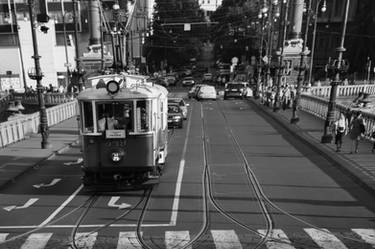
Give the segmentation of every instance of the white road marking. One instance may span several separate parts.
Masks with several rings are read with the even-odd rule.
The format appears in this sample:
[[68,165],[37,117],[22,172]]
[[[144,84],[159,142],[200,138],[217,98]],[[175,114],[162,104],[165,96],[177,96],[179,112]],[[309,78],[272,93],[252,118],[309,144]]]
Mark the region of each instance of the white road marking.
[[[294,249],[296,248],[291,245],[292,243],[284,232],[280,229],[273,229],[271,232],[271,239],[275,239],[278,241],[274,241],[270,240],[266,242],[266,245],[268,249]],[[266,232],[266,230],[258,230],[258,232],[265,236]]]
[[61,204],[59,208],[58,208],[44,221],[38,226],[41,226],[39,227],[44,226],[50,222],[61,210],[65,208],[70,201],[72,201],[81,190],[83,187],[83,185],[80,185],[75,191],[72,195],[71,195]]
[[[190,238],[189,231],[166,231],[165,234],[165,240],[166,248],[168,249],[185,247],[183,246],[190,242]],[[192,249],[192,247],[190,246],[186,248],[188,249]]]
[[7,236],[10,234],[6,233],[0,233],[0,243],[5,241]]
[[35,233],[30,235],[22,246],[21,249],[41,249],[45,248],[45,247],[48,242],[48,241],[52,235],[52,233]]
[[211,234],[212,234],[215,245],[217,249],[242,249],[242,246],[238,237],[234,230],[211,230]]
[[112,196],[109,202],[108,201],[108,206],[111,207],[115,207],[119,209],[124,209],[130,207],[131,205],[126,203],[116,204],[116,203],[120,198],[120,196]]
[[176,181],[176,185],[174,198],[172,206],[172,210],[170,224],[171,226],[175,226],[177,223],[177,217],[179,206],[179,202],[180,198],[181,188],[183,177],[185,164],[185,160],[186,154],[189,135],[190,133],[191,123],[192,109],[189,114],[188,121],[187,130],[182,153],[181,160],[179,166],[178,176]]
[[325,249],[347,249],[347,247],[335,236],[326,229],[322,229],[306,228],[305,231],[314,241],[317,244],[322,248]]
[[136,233],[134,232],[120,232],[119,234],[119,238],[118,242],[117,247],[116,249],[142,249],[142,247],[139,243],[136,237]]
[[77,165],[83,162],[83,158],[78,158],[77,160],[72,162],[67,162],[63,164],[67,166],[73,165]]
[[54,178],[50,183],[46,184],[45,183],[37,184],[33,185],[34,188],[38,188],[38,189],[42,187],[48,187],[53,186],[58,183],[58,182],[62,180],[61,178]]
[[20,206],[13,205],[11,206],[4,207],[3,209],[9,212],[10,211],[14,210],[15,209],[24,209],[29,207],[39,200],[39,198],[30,198],[24,205]]
[[364,240],[366,243],[371,244],[374,249],[375,247],[375,229],[350,229],[354,232],[360,236],[362,240]]
[[92,249],[96,241],[98,233],[96,232],[91,234],[89,233],[77,233],[75,237],[75,241],[78,248],[87,249]]

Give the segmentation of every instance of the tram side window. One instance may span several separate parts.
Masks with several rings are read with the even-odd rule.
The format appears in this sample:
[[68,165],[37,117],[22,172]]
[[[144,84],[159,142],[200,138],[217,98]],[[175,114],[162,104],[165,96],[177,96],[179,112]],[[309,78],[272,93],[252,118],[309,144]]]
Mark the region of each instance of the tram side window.
[[136,118],[137,131],[140,132],[146,132],[150,130],[151,124],[151,114],[150,116],[151,110],[151,106],[150,108],[151,103],[150,101],[142,100],[138,100],[136,106],[136,112],[137,120]]
[[94,132],[93,118],[92,103],[90,102],[83,102],[82,106],[83,110],[83,132]]
[[124,129],[128,131],[133,131],[133,103],[130,101],[124,101],[122,102],[100,103],[97,104],[98,130],[99,132],[103,131],[107,129],[109,130],[118,129]]

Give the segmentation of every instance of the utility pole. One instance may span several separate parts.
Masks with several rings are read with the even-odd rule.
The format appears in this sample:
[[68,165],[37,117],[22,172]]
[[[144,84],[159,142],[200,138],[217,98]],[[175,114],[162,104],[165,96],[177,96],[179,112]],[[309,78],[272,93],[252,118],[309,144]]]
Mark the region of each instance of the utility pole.
[[31,79],[36,80],[39,108],[40,122],[39,127],[39,131],[42,137],[41,148],[44,149],[50,148],[51,146],[48,141],[49,133],[48,123],[47,118],[45,104],[44,95],[43,93],[44,89],[41,83],[43,76],[40,66],[40,60],[39,62],[40,57],[38,53],[37,37],[36,36],[33,11],[34,5],[34,0],[28,0],[28,4],[30,20],[33,47],[34,55],[31,57],[34,59],[35,71],[30,71],[29,76]]
[[334,78],[331,83],[331,87],[330,98],[328,105],[328,109],[326,118],[324,126],[324,133],[321,139],[321,143],[330,143],[333,138],[332,134],[327,133],[333,122],[335,117],[336,101],[337,89],[340,82],[340,75],[348,70],[348,65],[344,59],[343,61],[343,54],[346,50],[344,46],[346,31],[348,16],[350,0],[346,0],[346,4],[344,18],[342,31],[340,45],[336,50],[338,53],[338,59],[333,61],[329,66],[331,70],[334,74]]

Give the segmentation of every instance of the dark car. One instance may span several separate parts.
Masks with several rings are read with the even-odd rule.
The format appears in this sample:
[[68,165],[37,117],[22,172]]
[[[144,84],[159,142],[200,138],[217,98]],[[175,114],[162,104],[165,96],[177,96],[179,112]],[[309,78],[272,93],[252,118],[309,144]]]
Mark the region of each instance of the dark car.
[[178,104],[172,103],[168,103],[168,127],[175,127],[182,128],[183,126],[183,119],[184,119],[182,110],[179,106]]
[[183,115],[183,116],[186,121],[188,113],[188,108],[186,108],[190,105],[189,104],[185,102],[183,98],[168,98],[168,104],[175,104],[179,105],[180,109],[181,108]]
[[224,92],[224,100],[225,100],[232,97],[235,98],[245,98],[247,94],[247,89],[245,84],[244,83],[236,82],[232,82],[227,84],[226,84]]

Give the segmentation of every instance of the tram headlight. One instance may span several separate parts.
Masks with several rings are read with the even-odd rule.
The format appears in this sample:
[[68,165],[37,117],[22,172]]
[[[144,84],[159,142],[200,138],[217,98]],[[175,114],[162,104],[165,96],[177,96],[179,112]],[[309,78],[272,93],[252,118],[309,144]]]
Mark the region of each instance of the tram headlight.
[[116,94],[119,91],[120,87],[119,83],[117,81],[113,80],[108,82],[107,83],[106,88],[108,92],[108,93],[112,94]]

